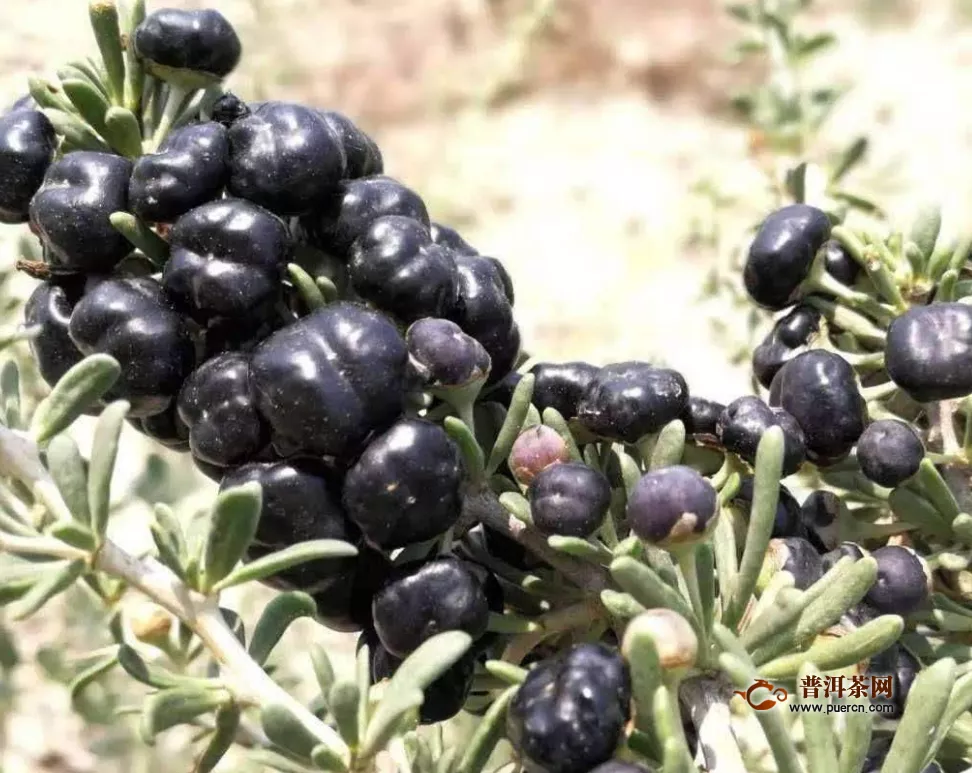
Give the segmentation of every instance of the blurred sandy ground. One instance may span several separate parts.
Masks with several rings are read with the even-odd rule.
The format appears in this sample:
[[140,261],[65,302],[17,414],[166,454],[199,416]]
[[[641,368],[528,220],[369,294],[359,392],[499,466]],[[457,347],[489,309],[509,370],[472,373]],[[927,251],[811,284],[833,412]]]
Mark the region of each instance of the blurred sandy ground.
[[[720,254],[737,244],[768,201],[760,171],[748,155],[749,138],[727,112],[730,93],[759,75],[728,63],[725,52],[737,31],[713,0],[400,0],[217,0],[213,3],[237,24],[245,44],[245,64],[231,85],[245,97],[295,98],[342,110],[375,135],[385,151],[388,171],[423,193],[435,218],[458,226],[478,248],[502,259],[515,277],[518,313],[528,350],[543,357],[594,359],[656,358],[683,370],[696,393],[727,400],[747,390],[746,374],[730,365],[711,339],[710,315],[738,324],[724,307],[699,308],[696,301],[705,274]],[[941,199],[955,228],[968,224],[972,199],[972,29],[968,2],[840,2],[818,3],[813,25],[837,33],[842,42],[813,77],[855,86],[826,129],[822,142],[832,147],[866,131],[875,149],[862,178],[877,186],[893,211],[907,213],[922,201]],[[83,0],[6,0],[0,32],[0,98],[12,98],[22,91],[25,72],[40,72],[91,48]],[[20,702],[7,728],[3,771],[96,769],[61,688],[22,684]],[[716,182],[720,192],[742,200],[719,218],[719,249],[699,237],[710,229],[708,205],[693,190],[701,182]],[[54,607],[24,629],[27,648],[58,637],[63,623]],[[194,0],[171,0],[170,5],[202,6]],[[319,636],[304,626],[294,636]],[[334,645],[347,654],[347,640]]]

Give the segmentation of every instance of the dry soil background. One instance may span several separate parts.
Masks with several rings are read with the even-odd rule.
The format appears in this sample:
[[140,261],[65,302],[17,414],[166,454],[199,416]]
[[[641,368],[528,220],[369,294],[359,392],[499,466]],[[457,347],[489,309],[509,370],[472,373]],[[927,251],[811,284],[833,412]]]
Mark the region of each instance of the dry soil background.
[[[245,65],[232,84],[243,96],[290,96],[345,111],[372,132],[384,148],[388,170],[423,193],[435,218],[458,225],[478,248],[502,258],[515,278],[519,317],[529,351],[550,358],[586,358],[599,362],[628,358],[659,358],[683,370],[696,392],[727,400],[747,390],[746,374],[731,366],[711,338],[710,314],[739,325],[720,305],[700,311],[695,299],[714,260],[744,238],[745,229],[767,201],[759,168],[749,156],[749,137],[726,110],[730,93],[760,73],[730,63],[725,52],[737,30],[713,0],[487,0],[210,0],[237,25],[245,44]],[[827,145],[866,131],[875,144],[864,179],[878,186],[893,211],[907,213],[922,200],[943,199],[952,229],[970,226],[972,195],[972,32],[966,3],[929,0],[910,2],[820,2],[811,24],[837,33],[842,42],[812,76],[855,86],[824,134]],[[44,70],[91,47],[84,0],[3,0],[0,4],[0,96],[6,101],[22,92],[24,74]],[[72,717],[60,687],[42,687],[27,669],[17,690],[24,696],[6,725],[0,767],[4,773],[39,770],[105,770],[86,749],[92,739]],[[720,245],[715,249],[698,235],[708,230],[708,207],[694,189],[705,180],[744,202],[720,218]],[[64,624],[54,609],[22,629],[27,649],[61,634]],[[196,0],[170,0],[171,5],[201,6]]]

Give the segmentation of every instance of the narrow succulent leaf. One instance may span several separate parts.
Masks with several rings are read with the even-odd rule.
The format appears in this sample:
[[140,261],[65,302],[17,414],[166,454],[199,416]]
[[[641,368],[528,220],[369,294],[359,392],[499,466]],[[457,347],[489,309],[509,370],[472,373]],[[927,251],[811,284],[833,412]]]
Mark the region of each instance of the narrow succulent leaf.
[[7,427],[14,429],[21,429],[22,423],[20,385],[20,373],[18,363],[13,359],[7,359],[0,370],[0,403],[2,403],[2,414],[0,418]]
[[498,679],[507,684],[514,685],[519,685],[526,677],[528,670],[502,660],[487,660],[484,666],[487,672]]
[[[778,704],[767,710],[754,713],[763,730],[774,756],[779,773],[803,773],[797,752],[790,734],[787,728]],[[757,673],[733,655],[724,653],[719,658],[719,663],[730,678],[737,690],[747,690],[757,678]]]
[[97,544],[95,536],[87,526],[73,521],[57,521],[50,526],[44,531],[50,536],[79,549],[89,551],[93,550]]
[[258,749],[248,755],[249,760],[260,766],[284,773],[309,773],[309,768],[294,761],[280,754],[264,749]]
[[[48,110],[68,116],[82,125],[81,121],[77,117],[73,106],[61,88],[59,84],[36,76],[29,76],[27,80],[29,93],[47,115]],[[57,124],[54,129],[57,130]]]
[[13,633],[7,626],[0,624],[0,672],[4,672],[8,674],[21,663],[21,658],[16,639]]
[[111,655],[100,660],[84,670],[69,683],[69,695],[72,705],[77,705],[83,693],[87,687],[112,670],[118,663],[117,655]]
[[614,548],[612,552],[616,558],[625,557],[630,557],[637,560],[643,555],[643,545],[640,540],[636,535],[631,535],[618,543]]
[[320,744],[312,749],[310,755],[311,761],[315,769],[337,773],[341,773],[347,770],[347,766],[339,754],[325,744]]
[[[837,766],[838,760],[834,731],[828,711],[829,698],[805,696],[800,699],[801,704],[820,706],[819,712],[811,710],[801,712],[800,716],[804,729],[806,754],[808,765],[808,773],[833,773]],[[823,681],[823,676],[812,663],[806,663],[800,671],[800,684],[805,683],[804,679],[815,676]]]
[[611,575],[622,589],[647,608],[665,607],[674,610],[697,626],[697,622],[694,613],[683,595],[662,580],[651,568],[633,558],[623,557],[615,560],[610,567]]
[[0,578],[0,608],[17,601],[25,596],[26,594],[40,578],[41,572],[46,575],[49,570],[46,566],[37,569],[37,575],[33,577],[28,575],[10,578]]
[[595,563],[602,564],[610,563],[613,557],[612,552],[602,545],[591,541],[576,537],[557,535],[548,536],[548,545],[554,550]]
[[53,437],[46,451],[47,467],[70,512],[79,523],[87,524],[91,522],[88,498],[88,476],[85,462],[75,441],[69,435],[62,433]]
[[241,724],[241,709],[235,704],[219,707],[216,712],[214,730],[206,747],[194,765],[193,773],[210,773],[223,758],[236,741],[236,736]]
[[97,132],[104,137],[105,115],[109,108],[109,104],[106,97],[86,79],[75,77],[68,77],[61,80],[61,87],[65,94],[81,117]]
[[111,404],[103,411],[97,422],[95,429],[88,478],[88,498],[91,517],[91,527],[93,532],[100,541],[104,538],[107,528],[110,511],[110,490],[117,454],[121,430],[130,407],[126,401],[119,401]]
[[114,104],[122,104],[124,96],[125,68],[124,54],[122,46],[118,8],[115,0],[92,0],[89,4],[89,18],[102,59],[107,77],[107,85]]
[[905,711],[900,720],[885,762],[880,773],[917,773],[921,769],[930,739],[938,728],[946,710],[954,682],[956,663],[950,659],[943,659],[927,666],[920,671],[914,681],[905,704]]
[[123,26],[124,35],[127,42],[124,53],[125,77],[123,100],[123,105],[135,115],[141,115],[142,100],[144,85],[144,70],[141,60],[137,55],[132,39],[135,30],[146,17],[146,0],[130,0],[128,4],[128,14]]
[[874,715],[868,712],[851,712],[846,717],[837,767],[837,773],[859,773],[863,768],[871,742],[874,726]]
[[287,272],[290,280],[308,311],[312,312],[326,305],[326,301],[320,289],[311,276],[300,266],[295,263],[287,265]]
[[779,485],[782,471],[784,439],[782,429],[775,426],[764,433],[759,443],[756,456],[752,506],[746,540],[738,574],[732,591],[731,602],[724,619],[730,626],[735,625],[741,617],[754,591],[771,536],[779,497]]
[[500,495],[498,499],[500,503],[506,511],[524,523],[528,524],[532,524],[532,514],[529,501],[521,494],[517,492],[507,492]]
[[890,492],[888,496],[888,503],[899,522],[914,525],[923,531],[935,536],[948,538],[951,534],[951,528],[942,513],[927,499],[906,488],[900,487]]
[[686,740],[678,706],[678,699],[667,685],[663,684],[656,688],[650,702],[652,713],[654,729],[664,748],[664,771],[677,771],[681,773],[689,773],[692,769],[692,758]]
[[231,573],[243,557],[255,535],[260,516],[262,501],[262,489],[258,482],[251,482],[223,491],[217,496],[205,545],[203,561],[204,587],[210,589]]
[[965,672],[955,683],[952,689],[941,721],[935,732],[935,736],[926,752],[922,765],[927,765],[933,759],[952,730],[956,722],[972,708],[972,674]]
[[953,493],[930,458],[926,457],[920,463],[917,477],[923,490],[928,498],[945,521],[950,524],[959,513],[961,509]]
[[40,402],[32,417],[30,434],[36,443],[43,444],[67,428],[110,389],[120,376],[121,370],[118,361],[108,355],[94,354],[85,358],[68,370],[52,389],[51,393]]
[[654,703],[656,692],[663,683],[663,672],[655,642],[651,635],[645,631],[629,629],[624,639],[624,656],[629,665],[635,711],[635,726],[644,732],[651,733],[655,722]]
[[76,560],[49,565],[42,578],[27,591],[11,610],[11,618],[18,621],[26,619],[38,611],[53,598],[70,588],[85,573],[86,563],[82,560]]
[[633,598],[630,594],[615,591],[610,589],[602,590],[600,595],[601,601],[609,613],[623,620],[630,619],[645,611],[646,607]]
[[292,591],[277,595],[267,604],[253,631],[248,649],[250,655],[254,662],[263,665],[286,630],[294,621],[302,617],[313,617],[318,610],[311,596],[302,592]]
[[485,464],[483,452],[469,427],[460,419],[454,416],[444,418],[442,426],[459,448],[469,477],[474,481],[482,481],[485,477]]
[[299,758],[309,759],[312,752],[321,742],[287,707],[277,704],[270,704],[262,708],[260,713],[263,730],[267,737],[273,744],[286,752]]
[[[142,153],[142,145],[141,128],[137,117],[129,108],[117,106],[108,109],[105,115],[102,135],[115,151],[124,156],[134,159],[139,157]],[[158,261],[162,253],[159,242],[150,238],[152,253],[145,253],[147,257],[158,265]]]
[[521,432],[532,401],[535,378],[532,374],[526,374],[519,381],[514,391],[507,414],[490,454],[485,468],[487,476],[493,475],[508,457],[514,442]]
[[341,737],[352,747],[357,745],[360,737],[359,712],[360,692],[356,683],[352,682],[338,682],[331,690],[327,701]]
[[967,545],[972,545],[972,516],[967,513],[961,513],[952,521],[952,529],[956,539]]
[[664,426],[657,437],[648,464],[651,471],[678,464],[681,462],[685,447],[686,431],[683,421],[676,419]]
[[119,648],[117,654],[117,661],[127,674],[137,681],[160,690],[173,689],[210,690],[220,684],[214,680],[175,674],[160,666],[146,662],[135,649],[128,645],[123,644]]
[[507,709],[517,691],[517,687],[510,687],[503,692],[492,704],[478,725],[455,769],[455,773],[481,773],[498,743],[504,737]]
[[662,773],[696,773],[697,769],[685,748],[685,744],[674,738],[670,738],[664,743]]
[[710,543],[706,542],[697,546],[695,553],[696,557],[695,563],[699,595],[701,606],[702,623],[706,630],[710,630],[715,618],[715,609],[717,596],[715,566],[715,553]]
[[239,566],[220,582],[214,585],[213,590],[218,591],[248,582],[262,580],[295,566],[312,561],[331,559],[351,558],[358,554],[358,550],[351,544],[338,540],[323,539],[299,543]]
[[542,423],[547,426],[553,429],[559,434],[566,444],[571,461],[580,462],[583,460],[580,450],[567,422],[562,415],[554,407],[548,407],[542,411]]
[[319,276],[315,278],[315,284],[324,300],[325,304],[330,303],[336,300],[340,297],[340,293],[333,280],[325,276]]
[[540,626],[536,623],[530,620],[511,613],[496,613],[490,612],[487,630],[491,632],[505,634],[517,634],[534,632],[540,630]]
[[336,680],[334,669],[326,650],[322,645],[316,643],[311,646],[310,655],[312,666],[320,692],[326,704],[327,698]]
[[356,684],[359,696],[357,710],[357,724],[359,731],[367,726],[370,720],[371,704],[370,700],[371,678],[371,651],[369,646],[365,645],[358,650],[355,663],[356,669]]
[[423,690],[409,686],[384,696],[366,730],[358,755],[360,759],[367,760],[382,750],[404,721],[411,713],[417,711],[424,701]]
[[181,578],[186,580],[186,574],[183,562],[186,551],[185,539],[180,525],[170,507],[162,503],[157,503],[154,508],[154,519],[150,526],[150,531],[159,556],[159,560]]
[[114,212],[110,216],[111,225],[158,267],[163,266],[169,257],[169,244],[144,223],[133,215],[126,212]]
[[188,687],[180,687],[160,691],[149,696],[146,700],[140,730],[142,739],[151,745],[158,734],[178,725],[190,723],[199,716],[214,711],[226,703],[230,696],[225,690],[206,690]]
[[716,518],[716,522],[713,529],[713,539],[715,565],[722,601],[725,605],[727,598],[727,590],[735,587],[739,568],[735,529],[733,523],[734,514],[723,504]]

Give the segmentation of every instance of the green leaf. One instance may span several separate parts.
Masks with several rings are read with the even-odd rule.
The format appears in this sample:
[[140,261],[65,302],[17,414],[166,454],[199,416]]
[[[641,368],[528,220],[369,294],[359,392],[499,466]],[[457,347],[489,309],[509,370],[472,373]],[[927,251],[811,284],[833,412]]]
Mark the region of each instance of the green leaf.
[[918,479],[923,490],[942,518],[950,525],[956,516],[960,513],[961,509],[954,495],[931,460],[926,457],[920,463],[918,474]]
[[124,98],[125,64],[121,38],[118,9],[114,0],[91,0],[89,4],[89,18],[101,55],[107,77],[107,85],[114,104],[122,104]]
[[900,616],[884,615],[845,635],[813,644],[808,650],[781,657],[760,666],[760,674],[769,679],[792,679],[806,663],[811,663],[825,671],[829,671],[847,667],[867,660],[891,646],[900,636],[904,629],[904,621]]
[[600,594],[601,602],[611,615],[623,619],[630,619],[645,611],[646,607],[633,598],[629,593],[622,593],[609,589],[605,589]]
[[261,722],[268,739],[276,746],[290,754],[302,758],[309,758],[313,750],[319,745],[319,741],[287,707],[277,704],[270,704],[261,709]]
[[[825,713],[829,703],[828,698],[814,698],[805,696],[800,700],[801,704],[820,706],[820,713],[810,710],[800,713],[805,735],[805,744],[809,773],[833,773],[837,766],[838,759],[834,732],[829,714]],[[804,683],[805,678],[816,677],[823,681],[823,675],[809,662],[800,671],[800,684]]]
[[523,495],[517,492],[505,492],[498,497],[499,501],[505,510],[519,520],[528,524],[532,524],[532,514],[529,502]]
[[20,664],[21,659],[15,638],[10,630],[7,626],[0,624],[0,668],[8,677],[10,672]]
[[206,748],[195,764],[192,773],[208,773],[213,770],[236,741],[236,736],[241,723],[241,710],[235,703],[217,709],[215,717],[215,729]]
[[369,760],[384,748],[410,714],[417,711],[424,701],[423,690],[415,688],[405,688],[384,696],[367,728],[358,756],[364,760]]
[[264,749],[259,749],[248,754],[248,759],[260,766],[285,773],[309,773],[309,768],[303,765],[297,763],[280,754]]
[[571,461],[579,462],[583,461],[579,448],[567,422],[561,414],[554,407],[548,407],[543,410],[542,415],[542,423],[547,426],[556,431],[564,441],[567,447]]
[[69,694],[72,705],[76,706],[86,688],[98,679],[113,669],[118,663],[117,655],[112,655],[98,661],[83,671],[70,682],[69,689]]
[[862,136],[854,140],[844,151],[838,159],[831,174],[831,181],[835,183],[839,182],[863,160],[867,153],[869,146],[869,140]]
[[19,368],[16,360],[10,359],[5,361],[0,372],[0,400],[2,400],[2,414],[0,418],[7,427],[20,429],[22,420],[21,411],[20,378]]
[[167,504],[157,503],[154,508],[154,518],[150,526],[151,535],[159,555],[159,560],[182,579],[186,579],[184,559],[187,553],[185,538],[180,525],[172,510]]
[[864,766],[870,746],[873,733],[874,715],[866,712],[851,712],[846,717],[837,768],[837,773],[860,773]]
[[943,659],[925,667],[918,674],[913,683],[905,704],[905,711],[899,723],[881,773],[916,773],[921,769],[929,741],[938,727],[944,715],[955,679],[955,660]]
[[649,704],[651,708],[654,722],[655,732],[662,741],[664,748],[664,771],[677,771],[677,773],[696,773],[696,769],[692,762],[692,757],[688,748],[678,707],[678,697],[663,683],[657,687]]
[[76,560],[48,565],[43,577],[27,591],[17,603],[16,608],[12,610],[12,620],[23,620],[40,610],[46,603],[72,586],[84,573],[86,569],[86,563],[82,560]]
[[951,530],[948,524],[938,509],[930,502],[923,497],[904,487],[899,487],[890,492],[888,499],[888,503],[896,517],[901,521],[915,526],[924,531],[936,536],[943,537],[950,536]]
[[443,421],[442,427],[459,448],[467,473],[473,482],[482,481],[485,475],[485,465],[483,452],[469,427],[460,419],[454,416],[448,416]]
[[26,563],[16,565],[11,569],[3,571],[0,575],[0,606],[5,606],[24,597],[29,590],[42,579],[48,576],[51,567],[45,563],[38,564]]
[[318,276],[315,280],[315,284],[324,300],[325,304],[339,299],[340,293],[334,282],[329,278],[325,276]]
[[521,432],[531,404],[535,380],[535,376],[528,373],[521,378],[514,391],[506,417],[500,429],[495,443],[491,451],[485,468],[487,477],[492,475],[508,457],[514,443]]
[[510,687],[498,696],[478,725],[455,769],[455,773],[480,773],[484,768],[499,741],[504,737],[505,732],[507,709],[517,691],[517,687]]
[[168,259],[170,249],[168,243],[144,223],[133,215],[126,212],[114,212],[110,216],[111,225],[135,247],[140,250],[158,267],[163,266]]
[[206,542],[203,566],[204,578],[203,586],[206,591],[229,575],[239,562],[255,536],[262,508],[262,490],[258,482],[251,482],[223,491],[218,496],[213,510],[211,524]]
[[775,426],[765,432],[761,438],[757,450],[753,490],[753,499],[750,511],[748,531],[739,570],[732,592],[730,605],[723,616],[723,623],[732,628],[741,617],[754,591],[772,533],[780,493],[779,485],[782,473],[784,437],[781,427]]
[[329,771],[340,773],[347,770],[347,766],[338,754],[325,744],[321,744],[312,749],[310,756],[315,768],[320,770]]
[[796,47],[796,55],[802,59],[807,59],[825,50],[834,46],[837,42],[836,36],[828,32],[813,35],[806,38],[802,38],[798,39]]
[[331,661],[322,645],[316,643],[311,646],[310,656],[314,672],[322,697],[326,700],[335,682],[335,673]]
[[621,588],[628,593],[637,601],[648,609],[662,607],[672,609],[690,621],[698,632],[698,622],[691,608],[683,595],[664,582],[652,569],[637,560],[627,557],[615,559],[610,568],[611,575]]
[[[142,144],[141,127],[137,117],[130,109],[119,106],[109,108],[105,115],[103,136],[117,153],[129,158],[136,159],[140,157],[143,151]],[[153,253],[145,252],[148,258],[157,264],[162,252],[158,241],[151,239]],[[113,226],[116,221],[112,220]]]
[[923,257],[927,259],[933,254],[940,234],[942,219],[941,207],[937,205],[924,205],[917,213],[911,227],[908,239],[915,244]]
[[613,557],[613,553],[601,544],[577,537],[558,535],[551,535],[547,541],[549,546],[557,551],[598,564],[605,564],[610,563]]
[[361,696],[357,684],[353,682],[338,682],[331,690],[327,701],[341,737],[351,746],[356,746],[359,740],[361,728],[358,721],[359,703]]
[[53,437],[46,451],[47,467],[60,493],[72,515],[81,523],[88,525],[91,521],[87,488],[88,483],[86,464],[75,441],[68,435],[62,433]]
[[679,464],[681,462],[685,447],[686,435],[685,426],[681,420],[676,419],[664,426],[658,435],[653,448],[649,462],[649,469],[654,470]]
[[158,734],[178,725],[190,723],[199,716],[214,711],[229,702],[230,696],[225,689],[206,690],[188,687],[180,687],[160,691],[146,698],[140,730],[141,736],[144,742],[151,745]]
[[510,685],[519,685],[526,678],[527,670],[501,660],[487,660],[484,666],[487,672],[491,675]]
[[253,631],[248,650],[251,657],[256,663],[263,665],[286,630],[294,621],[302,617],[313,617],[318,610],[311,596],[302,592],[292,591],[277,595],[267,604]]
[[88,497],[91,516],[91,529],[99,540],[103,540],[107,530],[110,511],[110,489],[118,448],[120,434],[130,407],[127,401],[117,401],[105,408],[98,420],[95,429],[88,478]]
[[372,661],[370,647],[366,644],[359,648],[356,657],[356,684],[359,695],[357,710],[357,725],[360,731],[367,726],[370,719],[371,704],[370,700],[371,678],[371,665]]
[[76,548],[88,551],[94,550],[97,545],[95,537],[88,527],[77,522],[64,520],[53,523],[44,531],[50,536]]
[[127,674],[140,683],[162,690],[171,689],[187,689],[199,691],[210,690],[220,684],[216,680],[180,675],[173,673],[162,667],[148,663],[131,646],[122,644],[119,648],[117,654],[117,661]]
[[292,263],[287,265],[287,270],[290,280],[300,296],[309,313],[326,306],[326,301],[320,289],[311,276],[299,265]]
[[119,378],[121,371],[118,361],[108,355],[94,354],[85,358],[68,370],[56,384],[49,395],[38,404],[31,421],[30,434],[36,443],[43,444],[67,428],[90,407],[103,397]]
[[635,727],[649,734],[653,731],[654,716],[653,709],[654,699],[657,689],[664,683],[664,676],[655,641],[650,631],[643,630],[636,619],[627,627],[622,644],[622,653],[629,666],[635,710]]
[[105,115],[109,108],[108,100],[100,91],[85,79],[76,77],[62,79],[61,86],[65,94],[80,115],[95,131],[104,136]]
[[358,553],[357,548],[350,544],[339,540],[322,539],[299,543],[275,552],[240,566],[213,587],[213,591],[220,591],[230,587],[252,581],[260,580],[277,574],[291,567],[312,561],[331,559],[335,560],[355,557]]

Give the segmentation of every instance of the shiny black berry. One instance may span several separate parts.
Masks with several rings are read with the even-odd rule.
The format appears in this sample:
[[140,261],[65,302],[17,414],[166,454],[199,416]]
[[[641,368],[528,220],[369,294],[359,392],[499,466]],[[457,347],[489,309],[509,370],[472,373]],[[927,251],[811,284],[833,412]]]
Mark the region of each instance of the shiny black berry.
[[372,545],[386,549],[401,547],[433,538],[443,533],[457,522],[462,506],[461,488],[464,475],[461,457],[455,444],[439,425],[420,419],[402,419],[369,443],[362,454],[346,475],[343,496],[344,507]]
[[433,222],[431,225],[431,233],[433,241],[452,250],[456,253],[462,255],[470,256],[479,255],[478,251],[474,248],[454,229],[441,223]]
[[611,498],[611,488],[608,479],[600,472],[582,463],[569,462],[550,465],[538,474],[529,486],[528,494],[534,524],[542,533],[586,538],[598,529],[606,516]]
[[384,646],[397,657],[406,657],[427,639],[440,632],[458,630],[466,632],[475,640],[485,634],[488,622],[489,606],[480,577],[463,562],[455,558],[439,558],[429,562],[406,564],[399,568],[393,577],[375,596],[372,608],[374,627]]
[[834,566],[844,557],[848,557],[855,561],[862,559],[867,555],[865,550],[855,543],[851,542],[842,542],[832,550],[822,555],[821,558],[825,572]]
[[339,259],[347,260],[352,244],[366,233],[373,222],[383,217],[393,215],[411,219],[423,225],[426,237],[425,243],[431,240],[428,231],[430,223],[425,203],[416,192],[394,179],[383,175],[376,175],[343,181],[337,188],[314,212],[302,218],[302,225],[314,246]]
[[703,398],[690,396],[680,417],[688,436],[698,440],[704,440],[714,443],[717,439],[717,427],[719,419],[725,409],[724,404]]
[[717,437],[726,449],[738,455],[751,464],[755,463],[757,448],[764,433],[772,427],[780,427],[784,435],[784,456],[782,473],[784,477],[793,474],[800,468],[806,457],[806,449],[803,431],[794,418],[784,410],[771,408],[758,397],[748,396],[737,399],[729,404],[720,417],[717,426]]
[[406,332],[406,341],[409,353],[409,371],[417,383],[426,388],[460,388],[486,379],[490,371],[491,361],[484,347],[474,338],[464,333],[458,325],[448,320],[429,317],[413,323]]
[[769,309],[780,310],[791,304],[797,289],[807,276],[817,253],[830,236],[831,224],[826,214],[817,208],[803,204],[792,204],[775,211],[764,220],[750,247],[743,274],[746,290],[756,303]]
[[894,488],[910,478],[917,472],[924,455],[924,447],[920,438],[910,425],[898,420],[878,420],[869,425],[860,438],[857,447],[857,457],[862,471],[867,478],[877,484],[889,488]]
[[[259,483],[262,493],[260,517],[254,542],[251,546],[252,557],[310,540],[331,539],[354,543],[358,532],[345,516],[334,486],[323,469],[311,462],[249,463],[227,473],[220,486],[221,491],[253,482]],[[282,572],[273,581],[277,587],[303,590],[310,593],[324,592],[330,583],[353,569],[356,558],[334,560],[326,559],[303,563]]]
[[129,204],[132,212],[148,223],[171,223],[192,209],[219,197],[227,179],[229,147],[225,129],[219,122],[211,121],[182,127],[169,134],[156,153],[140,157],[135,163],[128,189]]
[[140,432],[154,441],[174,451],[184,452],[190,450],[189,435],[189,429],[178,414],[177,403],[173,402],[165,411],[151,416],[130,419],[131,424]]
[[321,115],[340,139],[346,158],[345,178],[352,179],[382,174],[383,170],[383,160],[381,151],[377,143],[346,116],[336,111],[322,111]]
[[769,388],[775,375],[785,363],[803,351],[819,331],[821,317],[820,312],[810,306],[800,304],[777,321],[772,329],[752,353],[752,371],[763,388]]
[[585,773],[612,758],[630,715],[631,681],[626,666],[617,651],[600,644],[580,644],[538,664],[529,672],[510,705],[507,716],[507,736],[522,762],[529,769],[543,770],[547,773]]
[[922,558],[910,548],[889,544],[870,553],[878,563],[878,576],[875,584],[865,597],[865,601],[881,613],[907,615],[917,610],[927,601],[931,592],[931,575],[928,566]]
[[790,572],[794,579],[794,587],[800,590],[805,590],[819,580],[825,571],[819,554],[814,546],[806,540],[798,537],[789,537],[780,539],[771,539],[764,565],[764,572],[768,568],[769,572],[782,571]]
[[39,334],[30,340],[30,348],[41,376],[48,385],[52,386],[72,367],[82,359],[83,355],[71,339],[69,333],[70,318],[76,303],[80,298],[83,289],[77,281],[66,285],[56,285],[44,282],[37,286],[26,303],[24,312],[25,324],[29,327],[39,327]]
[[540,362],[533,366],[530,371],[535,379],[532,402],[541,412],[547,408],[554,408],[567,420],[576,417],[580,400],[588,387],[600,370],[598,367],[585,362],[574,361],[563,363]]
[[446,317],[455,309],[458,298],[459,276],[455,258],[449,250],[432,243],[426,227],[417,220],[397,215],[389,215],[374,220],[350,250],[349,274],[353,288],[359,296],[408,323],[426,317]]
[[[801,506],[792,494],[784,485],[780,485],[778,500],[771,537],[776,538],[799,537],[805,537],[806,533],[802,516]],[[752,506],[754,487],[754,480],[752,476],[746,476],[741,482],[739,489],[731,503],[739,508],[748,520]]]
[[248,357],[241,353],[225,353],[207,361],[193,372],[182,387],[178,400],[178,412],[183,423],[188,427],[190,447],[195,457],[209,464],[228,468],[248,461],[266,447],[269,441],[269,430],[257,411],[251,385],[250,363]]
[[319,207],[344,176],[346,159],[341,139],[319,111],[293,103],[271,101],[254,108],[251,114],[234,122],[228,132],[230,147],[230,175],[227,188],[231,195],[249,200],[281,216],[306,214]]
[[499,262],[494,259],[473,255],[457,254],[455,258],[458,269],[458,286],[459,296],[456,310],[448,316],[459,325],[464,331],[478,340],[490,355],[492,367],[487,384],[491,385],[500,381],[515,367],[520,350],[521,340],[519,328],[513,316],[513,297],[511,279]]
[[165,411],[194,366],[195,348],[187,323],[169,304],[163,296],[162,287],[153,279],[145,277],[134,279],[109,279],[101,282],[87,292],[75,306],[69,325],[69,335],[79,350],[85,354],[103,353],[113,357],[121,364],[121,375],[107,397],[130,401],[130,417],[146,416]]
[[372,604],[374,596],[389,579],[393,570],[392,564],[381,552],[373,550],[363,544],[358,546],[359,554],[353,559],[351,568],[329,579],[319,591],[312,595],[317,608],[317,620],[332,630],[343,632],[351,632],[370,629],[372,622]]
[[662,545],[679,545],[697,540],[714,520],[717,510],[717,494],[711,483],[692,468],[678,465],[652,471],[644,475],[636,484],[629,497],[627,505],[627,518],[633,532],[645,542]]
[[824,246],[824,261],[827,272],[841,283],[850,286],[854,284],[861,272],[861,266],[847,251],[843,244],[836,240],[830,240]]
[[279,295],[282,272],[291,255],[292,246],[288,228],[279,218],[257,205],[238,199],[220,199],[195,208],[178,219],[170,233],[171,256],[164,269],[162,281],[167,293],[177,306],[202,323],[213,317],[228,317],[252,320],[257,310],[269,308]]
[[250,114],[251,110],[248,104],[231,92],[226,92],[220,96],[212,106],[210,111],[211,119],[227,128],[236,121]]
[[843,507],[840,498],[833,492],[824,490],[812,491],[800,506],[800,518],[812,537],[816,537],[826,549],[834,548],[839,530],[839,521]]
[[897,719],[903,714],[905,705],[912,686],[921,668],[921,663],[902,646],[896,644],[871,658],[864,674],[874,677],[891,677],[891,698],[881,695],[871,697],[872,702],[890,706],[890,711],[882,711],[882,717],[889,719]]
[[590,381],[578,405],[577,414],[581,424],[596,435],[620,441],[633,443],[645,436],[658,431],[668,423],[682,415],[689,399],[688,387],[682,375],[673,370],[654,367],[648,363],[631,361],[604,366]]
[[130,160],[117,155],[85,151],[69,153],[50,165],[42,185],[30,203],[30,220],[45,244],[47,261],[58,268],[87,273],[108,272],[134,248],[111,224],[109,217],[113,212],[126,211],[128,184],[133,164]]
[[20,223],[28,220],[31,199],[40,187],[53,158],[57,143],[56,133],[48,118],[38,110],[19,107],[0,116],[0,223]]
[[839,355],[823,350],[812,350],[796,356],[782,367],[775,378],[771,392],[770,404],[781,407],[794,417],[804,432],[808,459],[819,465],[825,465],[845,457],[860,437],[868,421],[866,404],[858,388],[853,368]]
[[176,72],[202,76],[196,86],[208,79],[221,79],[228,75],[238,64],[242,51],[241,43],[233,27],[224,16],[214,9],[188,10],[165,8],[149,14],[135,30],[133,40],[136,54],[146,62],[150,71],[164,79]]
[[887,371],[893,382],[920,403],[963,397],[972,393],[972,306],[962,303],[935,303],[930,305],[915,307],[896,318],[888,328],[885,358]]
[[259,410],[271,425],[274,445],[283,455],[301,451],[314,455],[342,457],[359,448],[368,435],[391,424],[403,411],[407,353],[405,342],[393,323],[382,315],[363,306],[339,301],[322,308],[273,334],[253,351],[251,363],[251,384],[256,394]]

